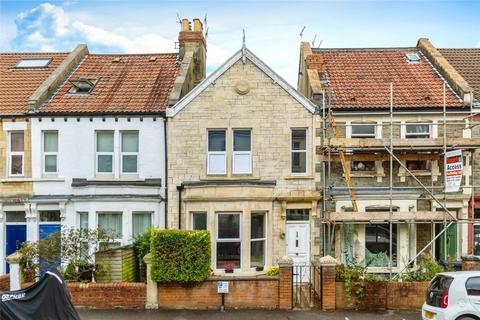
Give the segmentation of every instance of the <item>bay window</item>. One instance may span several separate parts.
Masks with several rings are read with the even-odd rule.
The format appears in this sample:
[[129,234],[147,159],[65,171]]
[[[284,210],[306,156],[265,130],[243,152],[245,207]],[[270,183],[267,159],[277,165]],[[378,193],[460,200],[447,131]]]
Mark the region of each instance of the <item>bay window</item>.
[[132,215],[132,229],[133,227],[132,234],[133,238],[135,238],[145,233],[152,225],[152,213],[150,212],[133,212]]
[[226,174],[226,130],[208,130],[208,148],[207,171],[208,174]]
[[266,223],[265,219],[266,217],[265,213],[252,213],[251,218],[251,239],[250,260],[250,264],[251,268],[262,267],[265,265],[266,234]]
[[43,172],[47,174],[57,173],[58,143],[58,131],[44,131],[43,134]]
[[193,212],[192,215],[192,229],[195,230],[207,230],[207,213],[205,212]]
[[[365,262],[367,267],[389,267],[390,251],[390,225],[385,223],[386,224],[367,224],[365,227]],[[397,224],[392,224],[391,246],[392,250],[391,254],[392,258],[392,265],[396,267],[397,261]],[[389,210],[389,208],[380,210]]]
[[113,173],[114,151],[114,131],[96,131],[96,168],[97,173]]
[[306,136],[307,130],[305,129],[292,129],[291,134],[291,170],[293,174],[305,174],[307,171],[307,134]]
[[251,140],[251,130],[241,129],[243,130],[233,130],[233,174],[250,174],[252,171],[252,163]]
[[8,153],[8,171],[10,176],[24,176],[24,131],[13,131],[9,133]]
[[224,269],[227,267],[232,267],[235,269],[241,268],[241,218],[240,214],[228,213],[219,213],[217,216],[216,245],[216,269]]
[[121,244],[123,232],[122,231],[123,222],[122,212],[98,212],[98,228],[105,231],[109,237],[113,239],[113,242],[103,245],[102,248],[103,249],[111,248],[120,246]]

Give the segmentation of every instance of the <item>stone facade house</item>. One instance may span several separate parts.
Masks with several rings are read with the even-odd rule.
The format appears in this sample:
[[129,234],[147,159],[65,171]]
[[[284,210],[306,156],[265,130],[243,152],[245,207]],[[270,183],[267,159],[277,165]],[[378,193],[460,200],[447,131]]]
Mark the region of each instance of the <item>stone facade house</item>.
[[[319,106],[319,128],[317,134],[321,142],[317,147],[318,159],[317,167],[323,179],[318,181],[318,190],[324,194],[321,217],[325,254],[334,254],[341,262],[366,265],[370,271],[380,273],[399,272],[434,239],[426,249],[438,259],[458,258],[468,252],[467,223],[456,223],[468,219],[468,205],[472,190],[472,153],[480,142],[477,136],[473,137],[470,120],[472,97],[471,88],[462,76],[444,59],[440,59],[438,51],[427,39],[420,39],[416,47],[397,48],[319,49],[310,47],[308,43],[302,43],[298,85],[299,90]],[[461,187],[458,192],[444,193],[444,151],[462,150],[464,166]],[[444,125],[444,106],[446,112]]]
[[[472,102],[473,119],[475,122],[472,128],[472,135],[477,137],[480,136],[480,127],[478,124],[480,120],[480,48],[439,48],[438,50],[443,57],[455,68],[468,83],[473,90],[474,98]],[[475,188],[471,198],[475,200],[470,202],[469,218],[474,220],[473,225],[469,225],[469,230],[468,253],[475,255],[480,256],[480,188]],[[478,186],[480,179],[480,149],[477,150],[473,158],[473,185]]]
[[309,263],[311,258],[319,255],[318,202],[321,194],[315,189],[315,137],[314,104],[295,90],[249,50],[242,48],[174,106],[167,110],[168,174],[168,227],[182,229],[205,229],[210,231],[212,239],[212,269],[219,274],[231,266],[237,274],[252,274],[275,263],[278,258],[287,255],[299,263]]

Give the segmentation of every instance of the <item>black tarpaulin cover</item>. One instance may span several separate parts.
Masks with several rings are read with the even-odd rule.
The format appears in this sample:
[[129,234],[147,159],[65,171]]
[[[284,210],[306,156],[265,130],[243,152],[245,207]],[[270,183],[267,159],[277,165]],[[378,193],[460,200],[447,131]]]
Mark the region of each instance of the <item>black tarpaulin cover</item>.
[[29,287],[21,290],[16,291],[0,292],[0,320],[81,320],[70,300],[66,285],[57,270],[50,270],[40,280],[40,281]]

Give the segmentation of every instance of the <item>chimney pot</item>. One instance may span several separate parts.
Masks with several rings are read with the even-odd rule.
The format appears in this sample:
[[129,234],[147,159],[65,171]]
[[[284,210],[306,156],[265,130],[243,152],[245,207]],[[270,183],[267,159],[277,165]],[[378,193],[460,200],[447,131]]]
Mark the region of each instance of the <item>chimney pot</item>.
[[194,20],[193,18],[194,27],[193,31],[198,32],[203,32],[203,25],[201,21],[199,20],[201,19],[196,18]]
[[181,24],[181,31],[191,31],[191,27],[190,22],[188,19],[182,19]]

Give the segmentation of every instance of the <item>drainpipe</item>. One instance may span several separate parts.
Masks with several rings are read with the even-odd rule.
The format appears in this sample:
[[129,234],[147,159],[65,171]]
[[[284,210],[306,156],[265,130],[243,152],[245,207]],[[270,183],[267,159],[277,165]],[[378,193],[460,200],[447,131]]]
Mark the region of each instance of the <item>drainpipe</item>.
[[181,208],[182,208],[181,204],[182,200],[182,192],[184,188],[184,186],[182,185],[178,186],[177,187],[179,197],[178,208],[178,229],[181,230],[182,213]]
[[164,161],[165,165],[164,172],[164,187],[165,192],[164,199],[164,218],[165,226],[164,224],[165,229],[168,229],[168,153],[167,132],[167,120],[168,119],[164,118]]

